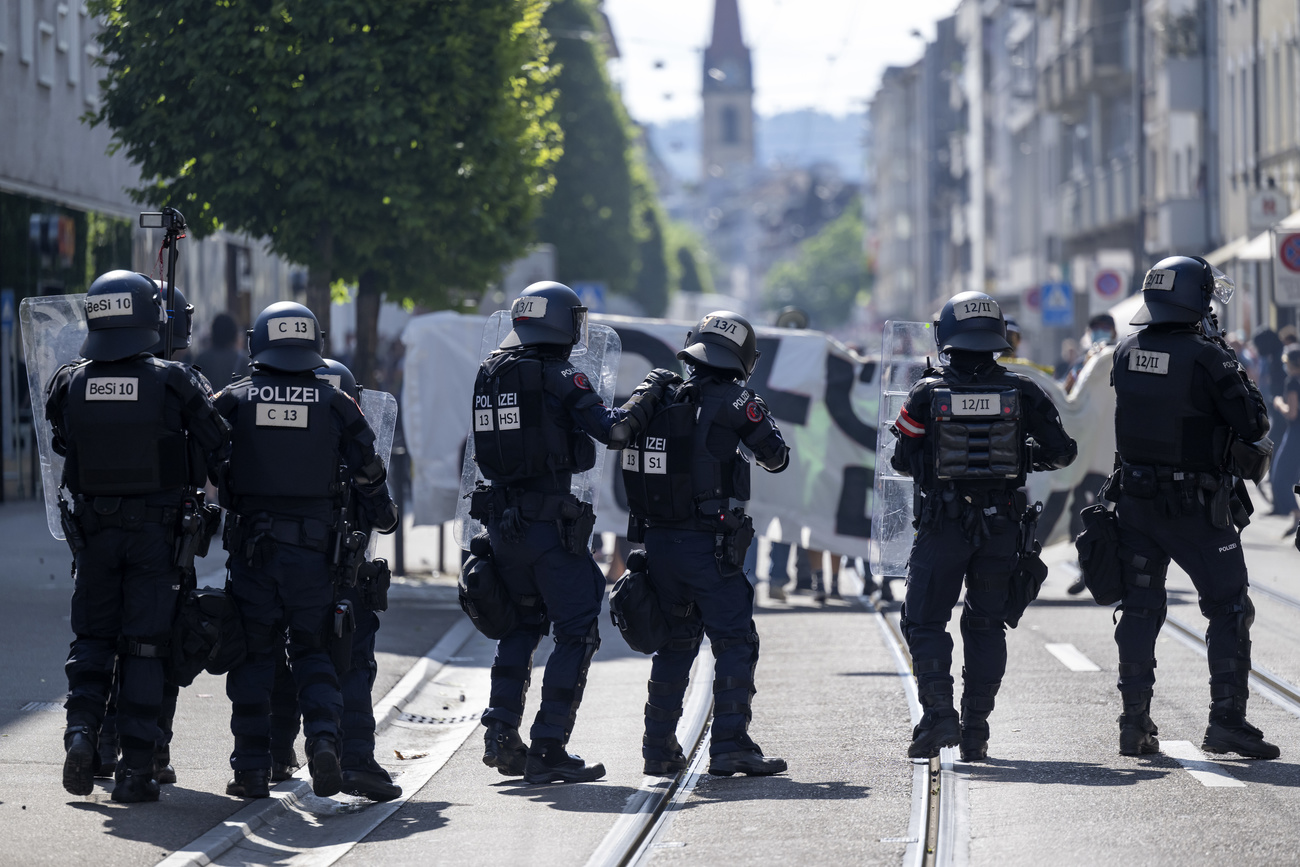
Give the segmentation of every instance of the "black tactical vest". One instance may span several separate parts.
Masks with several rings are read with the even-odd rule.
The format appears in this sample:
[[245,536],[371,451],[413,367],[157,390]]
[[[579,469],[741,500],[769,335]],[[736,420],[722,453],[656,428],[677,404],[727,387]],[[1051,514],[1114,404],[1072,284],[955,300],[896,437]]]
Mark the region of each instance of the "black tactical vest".
[[240,403],[233,429],[229,476],[231,493],[237,497],[334,498],[339,492],[338,474],[341,458],[339,432],[332,418],[332,404],[336,392],[329,384],[309,375],[274,374],[264,375],[259,373],[229,386]]
[[[749,466],[730,442],[728,459],[720,460],[708,446],[709,436],[726,401],[724,390],[706,385],[702,394],[680,389],[673,402],[659,407],[640,436],[621,454],[621,465],[630,513],[641,519],[664,522],[688,521],[700,516],[699,505],[708,501],[722,501],[732,497],[749,500]],[[735,433],[723,430],[713,434],[724,439],[729,432],[739,442]]]
[[[68,452],[63,481],[72,492],[86,496],[137,496],[185,487],[189,479],[185,434],[180,428],[169,428],[165,412],[169,367],[153,357],[111,362],[87,362],[78,366],[69,379],[66,412]],[[178,411],[172,425],[180,423]]]
[[1187,330],[1173,331],[1145,329],[1121,341],[1114,355],[1113,380],[1116,393],[1116,430],[1117,450],[1124,461],[1134,464],[1168,466],[1214,473],[1220,468],[1231,429],[1215,411],[1208,394],[1199,399],[1193,394],[1196,360],[1205,345],[1201,336]]
[[1001,383],[984,385],[976,383],[958,384],[946,382],[930,391],[932,451],[935,477],[941,481],[1017,479],[1024,470],[1025,437],[1022,431],[1019,389]]
[[594,465],[594,448],[588,448],[591,458],[584,467],[574,458],[579,436],[590,446],[590,438],[573,428],[568,417],[557,417],[547,406],[544,382],[544,361],[534,356],[503,353],[485,359],[478,372],[474,392],[473,423],[475,458],[484,477],[493,482],[510,483],[561,472],[584,471]]

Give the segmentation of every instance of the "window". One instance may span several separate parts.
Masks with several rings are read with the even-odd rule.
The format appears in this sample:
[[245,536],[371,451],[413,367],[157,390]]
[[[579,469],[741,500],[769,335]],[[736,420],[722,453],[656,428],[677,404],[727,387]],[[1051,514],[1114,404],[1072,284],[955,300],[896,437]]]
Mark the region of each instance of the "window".
[[1181,183],[1182,169],[1181,154],[1175,151],[1172,158],[1172,174],[1167,197],[1172,198],[1178,196],[1181,192]]
[[739,120],[737,109],[733,106],[724,106],[721,114],[722,128],[722,142],[729,145],[740,144]]
[[1238,108],[1238,102],[1236,96],[1236,75],[1232,72],[1228,72],[1226,92],[1228,100],[1227,114],[1229,125],[1228,145],[1229,149],[1228,158],[1229,174],[1235,173],[1239,159],[1238,134],[1241,126],[1237,116]]

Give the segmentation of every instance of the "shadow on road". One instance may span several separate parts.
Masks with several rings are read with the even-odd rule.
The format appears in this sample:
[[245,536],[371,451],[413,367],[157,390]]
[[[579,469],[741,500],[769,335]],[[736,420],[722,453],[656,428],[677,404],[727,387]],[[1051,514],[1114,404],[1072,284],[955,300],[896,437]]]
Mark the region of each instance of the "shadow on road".
[[440,829],[448,824],[448,820],[442,813],[454,806],[468,806],[449,802],[439,802],[417,803],[409,800],[399,811],[384,821],[364,838],[367,844],[379,843],[397,840]]
[[1274,760],[1267,761],[1239,758],[1232,756],[1211,756],[1211,760],[1230,772],[1232,776],[1241,782],[1291,788],[1300,788],[1300,765]]
[[628,798],[640,790],[629,786],[604,784],[599,782],[590,784],[554,784],[532,785],[519,780],[498,782],[493,787],[498,794],[526,798],[536,803],[547,805],[554,809],[570,812],[605,813],[622,813]]
[[990,758],[982,763],[962,765],[973,780],[1013,783],[1026,783],[1094,786],[1125,786],[1162,778],[1180,767],[1173,759],[1160,755],[1143,759],[1140,767],[1116,767],[1083,762],[1063,761],[1036,761]]
[[725,778],[704,775],[699,780],[693,794],[685,808],[693,808],[704,804],[753,800],[795,801],[800,800],[854,800],[868,797],[869,787],[841,781],[811,782],[799,782],[782,775],[770,777],[747,777]]

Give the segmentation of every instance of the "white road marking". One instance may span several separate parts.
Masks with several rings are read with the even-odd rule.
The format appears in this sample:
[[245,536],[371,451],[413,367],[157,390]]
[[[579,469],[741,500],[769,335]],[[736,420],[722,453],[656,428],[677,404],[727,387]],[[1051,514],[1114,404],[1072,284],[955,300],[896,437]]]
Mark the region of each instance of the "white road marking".
[[1054,656],[1071,671],[1082,672],[1096,672],[1101,670],[1099,666],[1090,660],[1072,644],[1066,643],[1049,643],[1045,645],[1046,650]]
[[1190,742],[1161,740],[1161,752],[1174,759],[1195,779],[1205,787],[1245,787],[1244,783],[1231,776],[1226,770],[1214,762],[1207,759],[1204,754]]

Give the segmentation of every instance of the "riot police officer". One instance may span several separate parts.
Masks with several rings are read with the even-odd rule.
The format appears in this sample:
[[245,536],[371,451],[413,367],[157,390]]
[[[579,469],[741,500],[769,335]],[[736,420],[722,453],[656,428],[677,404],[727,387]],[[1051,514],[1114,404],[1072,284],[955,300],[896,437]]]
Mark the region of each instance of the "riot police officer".
[[691,378],[675,387],[637,440],[623,449],[622,463],[631,519],[628,539],[645,543],[647,573],[670,625],[671,640],[653,655],[642,749],[645,774],[671,775],[685,768],[686,759],[675,735],[692,666],[704,634],[709,635],[715,660],[713,725],[709,774],[771,775],[787,769],[784,759],[766,756],[747,733],[760,643],[753,617],[753,588],[741,570],[753,535],[752,522],[736,504],[750,499],[750,464],[739,447],[742,442],[765,471],[780,472],[788,466],[790,452],[760,395],[740,383],[750,376],[758,357],[754,327],[742,316],[725,310],[706,314],[676,357],[691,367]]
[[[232,593],[245,630],[248,657],[228,674],[227,693],[232,702],[233,778],[226,792],[252,798],[268,796],[270,771],[269,712],[276,653],[281,652],[287,628],[290,663],[303,716],[313,791],[321,797],[336,794],[342,787],[340,728],[344,707],[339,680],[329,653],[332,641],[347,636],[347,618],[336,613],[331,566],[344,490],[351,485],[370,521],[382,530],[394,527],[397,515],[386,490],[386,469],[374,450],[374,436],[353,398],[316,377],[314,371],[322,365],[322,334],[314,314],[303,305],[279,301],[260,313],[249,336],[254,372],[218,393],[215,406],[232,424],[230,453],[220,486],[224,504],[228,509],[226,538]],[[340,464],[346,466],[347,478],[339,480]]]
[[167,316],[158,287],[148,276],[115,270],[95,280],[86,297],[88,333],[81,355],[90,360],[60,368],[49,386],[45,411],[53,429],[55,450],[66,456],[63,484],[72,495],[71,508],[65,507],[65,531],[74,551],[75,579],[71,621],[75,636],[66,666],[69,683],[63,784],[71,794],[90,795],[98,754],[96,741],[104,716],[115,663],[120,657],[121,684],[116,728],[121,749],[112,799],[122,802],[156,801],[160,792],[154,774],[155,750],[163,739],[158,724],[164,698],[164,668],[179,583],[174,547],[185,499],[206,477],[207,456],[226,444],[229,428],[215,411],[207,392],[190,370],[148,355]]
[[[606,408],[584,373],[568,361],[572,348],[584,337],[586,310],[575,293],[564,284],[546,282],[531,284],[512,305],[513,330],[480,367],[475,384],[474,452],[478,467],[491,486],[476,493],[471,515],[485,523],[496,569],[519,608],[518,625],[499,641],[491,673],[490,705],[485,711],[485,764],[510,777],[522,774],[528,783],[593,781],[604,775],[604,765],[587,763],[566,750],[582,697],[591,660],[599,645],[597,620],[606,583],[588,548],[595,519],[591,507],[570,494],[572,475],[593,468],[597,457],[592,438],[608,443],[612,424],[630,416],[626,411]],[[531,728],[531,745],[526,748],[519,734],[534,654],[541,638],[553,627],[555,646],[546,664],[539,709]],[[650,397],[629,423],[636,430],[654,398]]]
[[[1027,472],[1067,467],[1077,455],[1077,444],[1069,437],[1049,396],[1034,382],[999,365],[993,354],[1009,350],[1004,317],[995,299],[973,290],[952,296],[934,324],[937,346],[948,364],[927,370],[911,390],[891,430],[898,441],[891,463],[898,472],[913,477],[917,492],[916,534],[910,557],[901,626],[909,647],[924,717],[914,729],[909,758],[928,758],[959,742],[962,760],[977,761],[987,757],[988,722],[1006,665],[1005,616],[1012,574],[1024,545],[1021,524],[1028,503],[1023,489]],[[960,624],[964,647],[963,686],[960,721],[954,705],[954,682],[950,673],[953,643],[946,626],[965,582],[966,594]]]
[[1234,753],[1253,758],[1277,758],[1281,752],[1245,719],[1251,663],[1250,629],[1255,612],[1247,591],[1247,572],[1237,525],[1244,525],[1243,488],[1233,475],[1246,474],[1235,461],[1235,455],[1248,454],[1269,428],[1266,403],[1232,352],[1219,337],[1211,311],[1211,298],[1227,303],[1233,284],[1201,258],[1177,256],[1159,261],[1143,279],[1143,304],[1131,323],[1145,327],[1121,341],[1116,351],[1112,379],[1116,392],[1116,439],[1121,462],[1116,509],[1124,590],[1116,631],[1123,713],[1120,719],[1120,754],[1133,755],[1158,752],[1157,729],[1149,714],[1155,679],[1155,643],[1167,610],[1166,574],[1171,558],[1189,574],[1198,592],[1200,608],[1209,621],[1206,637],[1211,699],[1209,721],[1201,749],[1209,753]]

